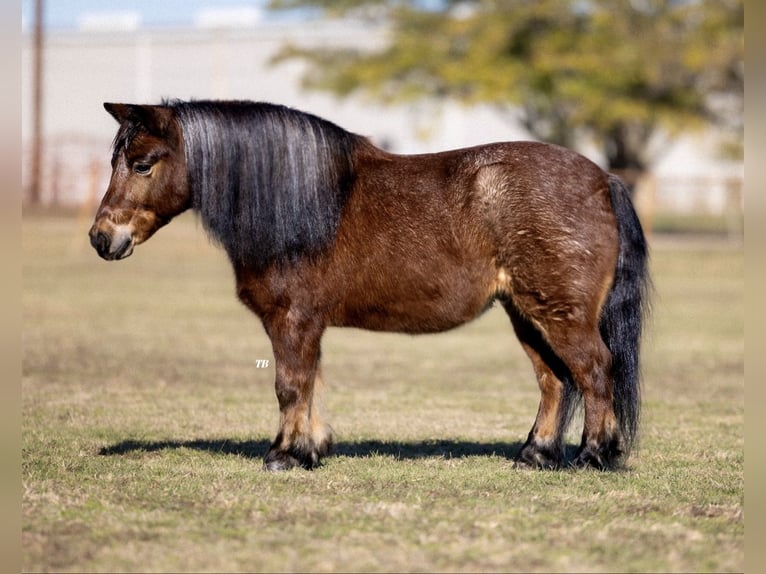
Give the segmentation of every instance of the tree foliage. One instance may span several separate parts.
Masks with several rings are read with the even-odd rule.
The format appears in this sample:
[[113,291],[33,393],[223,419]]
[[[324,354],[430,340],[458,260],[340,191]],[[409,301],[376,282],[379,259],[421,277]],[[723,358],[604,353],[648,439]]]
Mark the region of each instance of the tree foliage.
[[610,168],[642,171],[648,167],[647,144],[659,128],[674,131],[721,121],[741,134],[744,81],[744,0],[445,0],[441,1],[325,0],[274,0],[274,8],[313,8],[329,15],[372,19],[388,27],[390,41],[378,50],[328,48],[305,50],[289,48],[282,57],[301,57],[312,63],[305,79],[308,86],[331,91],[342,96],[360,91],[378,100],[392,103],[422,98],[451,98],[467,103],[489,103],[516,115],[534,137],[572,147],[583,134],[601,145]]

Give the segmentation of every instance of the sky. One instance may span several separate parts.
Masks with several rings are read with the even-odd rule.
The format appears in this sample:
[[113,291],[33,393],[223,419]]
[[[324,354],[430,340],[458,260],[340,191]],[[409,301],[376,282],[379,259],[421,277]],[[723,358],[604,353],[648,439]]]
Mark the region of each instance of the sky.
[[[197,14],[204,9],[241,8],[260,9],[266,4],[267,0],[135,0],[128,2],[121,0],[44,0],[44,22],[49,29],[76,29],[84,14],[102,14],[108,12],[135,12],[140,14],[142,26],[163,26],[192,25]],[[34,18],[34,0],[22,0],[22,25],[26,28],[31,28]]]
[[[196,16],[203,10],[237,9],[254,12],[260,12],[260,19],[277,20],[288,20],[301,19],[312,13],[312,9],[304,9],[282,12],[268,12],[265,8],[269,0],[81,0],[44,0],[44,21],[47,28],[54,30],[73,30],[78,28],[84,16],[88,14],[121,13],[137,13],[140,18],[140,24],[145,27],[180,26],[194,25]],[[31,31],[34,21],[34,10],[35,0],[22,0],[22,29]],[[443,6],[442,0],[421,0],[419,4],[425,7]]]

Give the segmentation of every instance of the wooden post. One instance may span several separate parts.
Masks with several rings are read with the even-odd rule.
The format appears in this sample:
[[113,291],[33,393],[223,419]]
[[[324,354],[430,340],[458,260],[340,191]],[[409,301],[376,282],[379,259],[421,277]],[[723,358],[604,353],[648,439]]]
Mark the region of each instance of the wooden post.
[[28,200],[31,205],[36,207],[41,201],[42,159],[43,152],[42,133],[43,83],[43,0],[35,0],[35,17],[33,43],[33,72],[32,133],[30,172],[30,182]]

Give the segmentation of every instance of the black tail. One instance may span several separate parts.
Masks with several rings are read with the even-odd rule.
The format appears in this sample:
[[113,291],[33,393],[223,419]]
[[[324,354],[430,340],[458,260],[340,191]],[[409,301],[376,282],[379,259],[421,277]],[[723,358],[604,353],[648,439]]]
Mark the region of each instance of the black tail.
[[612,355],[612,368],[614,407],[623,440],[622,448],[624,455],[628,455],[637,438],[640,414],[640,349],[642,324],[648,309],[649,276],[647,266],[647,246],[641,225],[630,199],[629,192],[624,184],[617,176],[609,175],[609,186],[613,211],[616,217],[619,237],[619,253],[613,285],[603,309],[600,324],[601,334]]

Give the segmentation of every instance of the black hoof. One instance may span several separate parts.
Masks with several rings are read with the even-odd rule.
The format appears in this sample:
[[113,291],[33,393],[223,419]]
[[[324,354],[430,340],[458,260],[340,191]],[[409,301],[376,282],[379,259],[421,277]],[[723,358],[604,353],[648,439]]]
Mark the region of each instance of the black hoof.
[[603,444],[599,445],[582,444],[571,463],[571,466],[577,468],[593,468],[599,470],[608,470],[613,469],[621,463],[622,453],[618,439],[614,438]]
[[599,470],[606,470],[608,466],[604,458],[594,451],[589,449],[581,449],[570,464],[574,468],[593,468]]
[[295,438],[291,441],[286,441],[280,432],[264,458],[264,470],[275,472],[290,470],[297,467],[312,470],[320,466],[321,458],[332,453],[334,446],[332,429],[327,425],[320,438],[316,441],[311,437],[304,436]]
[[297,458],[283,451],[270,450],[264,458],[264,469],[270,472],[279,472],[291,470],[291,469],[305,466]]
[[514,462],[514,466],[518,468],[545,469],[556,469],[560,467],[563,458],[561,449],[555,447],[542,445],[529,441],[522,448],[517,455]]
[[[297,467],[303,468],[309,470],[316,468],[320,465],[320,458],[331,448],[331,443],[325,442],[319,448],[312,441],[308,441],[302,445],[294,445],[286,449],[277,447],[273,445],[267,453],[264,459],[264,468],[269,471],[276,472],[290,470]],[[279,437],[275,444],[281,444],[283,440]]]

